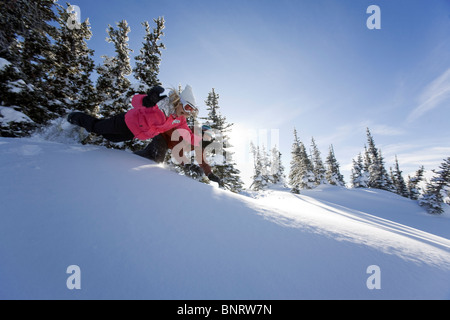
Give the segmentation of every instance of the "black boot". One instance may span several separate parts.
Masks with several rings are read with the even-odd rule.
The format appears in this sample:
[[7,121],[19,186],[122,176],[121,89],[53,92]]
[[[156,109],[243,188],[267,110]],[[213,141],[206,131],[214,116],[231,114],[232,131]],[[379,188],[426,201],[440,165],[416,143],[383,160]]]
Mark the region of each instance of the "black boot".
[[82,117],[83,113],[79,112],[71,112],[67,117],[67,121],[72,124],[75,125],[80,126],[80,118]]

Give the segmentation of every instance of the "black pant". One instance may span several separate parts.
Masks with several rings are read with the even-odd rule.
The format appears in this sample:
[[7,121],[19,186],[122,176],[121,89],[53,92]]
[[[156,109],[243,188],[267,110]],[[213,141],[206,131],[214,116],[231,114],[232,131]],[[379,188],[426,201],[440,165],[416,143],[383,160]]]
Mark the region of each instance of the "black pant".
[[89,115],[80,112],[76,112],[71,115],[71,123],[76,124],[84,128],[89,132],[101,135],[106,139],[113,142],[120,142],[132,140],[134,138],[134,134],[130,131],[125,121],[125,113],[119,114],[110,118],[98,119]]
[[147,158],[156,162],[159,163],[163,162],[168,149],[167,143],[166,142],[162,135],[157,135],[159,136],[154,137],[150,143],[142,150],[136,152],[134,153],[138,155]]

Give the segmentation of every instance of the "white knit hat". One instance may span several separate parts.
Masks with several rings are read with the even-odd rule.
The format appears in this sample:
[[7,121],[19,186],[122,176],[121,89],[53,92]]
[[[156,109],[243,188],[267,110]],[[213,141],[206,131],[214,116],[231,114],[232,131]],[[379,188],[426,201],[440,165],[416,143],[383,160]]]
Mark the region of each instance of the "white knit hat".
[[195,107],[196,107],[196,101],[192,91],[192,87],[190,85],[186,85],[185,89],[183,91],[180,95],[180,99],[183,105],[185,105],[188,103]]

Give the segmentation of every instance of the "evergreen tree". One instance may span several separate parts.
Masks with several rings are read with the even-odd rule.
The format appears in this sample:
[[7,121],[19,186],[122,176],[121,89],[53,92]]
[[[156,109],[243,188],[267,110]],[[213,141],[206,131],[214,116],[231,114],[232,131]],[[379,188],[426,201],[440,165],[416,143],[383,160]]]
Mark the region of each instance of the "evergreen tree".
[[294,193],[300,193],[300,189],[310,189],[314,188],[315,184],[315,177],[313,171],[313,167],[305,148],[304,145],[298,138],[296,130],[294,128],[294,142],[292,148],[292,153],[291,168],[289,176],[289,182],[291,186],[291,191]]
[[402,175],[402,172],[399,167],[397,156],[395,156],[395,167],[393,172],[392,173],[392,178],[395,193],[396,193],[404,197],[408,197],[409,193],[405,182]]
[[255,147],[253,143],[250,144],[250,149],[254,159],[254,172],[252,178],[252,183],[250,189],[257,191],[266,189],[269,185],[274,184],[284,183],[284,167],[281,162],[281,154],[277,148],[273,147],[271,151],[270,158],[264,147]]
[[117,24],[117,29],[114,29],[110,24],[107,30],[108,36],[105,41],[114,44],[116,55],[112,57],[106,56],[102,56],[104,63],[96,69],[99,75],[96,86],[99,99],[102,101],[99,112],[100,116],[109,117],[122,112],[126,112],[128,108],[128,99],[126,95],[127,90],[130,86],[130,82],[126,77],[131,74],[131,69],[129,53],[132,52],[128,45],[130,28],[124,19]]
[[249,189],[256,191],[260,191],[266,189],[269,183],[269,178],[267,174],[266,161],[264,153],[260,150],[259,146],[255,147],[251,142],[251,153],[253,154],[254,162],[254,169],[252,177],[252,183]]
[[282,183],[284,184],[285,177],[284,172],[284,167],[282,163],[281,157],[282,155],[280,151],[278,150],[276,146],[274,146],[271,151],[270,176],[270,180],[272,184],[277,184]]
[[448,205],[450,205],[450,185],[447,184],[444,188],[444,203]]
[[335,156],[333,147],[331,144],[329,151],[329,153],[326,160],[327,167],[326,174],[326,178],[329,184],[344,187],[345,185],[344,177],[343,176],[340,172],[340,166]]
[[389,191],[393,190],[392,182],[385,168],[384,164],[384,160],[380,150],[376,148],[374,140],[368,128],[367,129],[367,133],[368,149],[366,149],[366,160],[365,165],[367,168],[369,175],[368,187],[372,188],[381,189]]
[[55,59],[52,53],[52,39],[56,39],[56,28],[54,24],[56,20],[56,16],[53,10],[55,5],[53,0],[38,0],[34,1],[20,0],[11,1],[0,0],[0,58],[8,62],[8,67],[0,69],[0,89],[1,105],[9,107],[15,112],[21,112],[28,120],[20,123],[11,123],[7,126],[1,126],[1,135],[14,136],[21,136],[29,134],[32,130],[44,124],[49,120],[58,116],[48,110],[45,95],[49,72]]
[[316,185],[326,184],[327,183],[326,174],[327,170],[326,170],[322,160],[320,152],[315,142],[314,138],[312,138],[311,145],[312,151],[311,149],[312,158],[313,170],[315,182]]
[[416,172],[414,176],[415,177],[412,177],[408,176],[407,188],[408,192],[408,197],[413,200],[418,200],[420,195],[421,189],[419,186],[419,184],[423,179],[424,170],[424,166],[421,166]]
[[[116,23],[117,29],[109,25],[107,30],[108,36],[105,41],[114,45],[116,56],[101,56],[104,60],[103,64],[97,67],[96,69],[99,76],[96,83],[96,92],[99,103],[97,115],[101,117],[107,118],[127,111],[129,107],[129,101],[128,90],[130,86],[130,82],[127,77],[131,74],[131,69],[129,53],[133,51],[128,47],[128,34],[130,31],[127,21],[123,20]],[[122,149],[127,147],[133,150],[137,150],[134,146],[136,143],[141,149],[144,144],[137,140],[123,143],[114,143],[102,138],[101,136],[90,134],[88,138],[83,141],[92,144],[104,145],[110,148],[117,148]]]
[[419,200],[419,204],[427,209],[429,213],[434,214],[440,214],[444,212],[442,207],[444,203],[444,193],[446,192],[446,188],[450,187],[450,157],[446,158],[440,167],[441,170],[437,171],[433,170],[435,175],[430,181],[427,185],[425,193],[421,199]]
[[0,57],[9,60],[15,58],[10,50],[18,43],[34,34],[44,35],[53,37],[55,28],[50,24],[56,21],[56,17],[53,11],[56,2],[52,0],[36,0],[32,1],[26,0],[0,0]]
[[368,186],[368,174],[364,169],[364,164],[362,156],[360,152],[356,160],[354,158],[352,161],[351,180],[351,184],[353,188],[367,188]]
[[232,146],[229,142],[229,138],[227,133],[231,131],[232,123],[227,123],[225,116],[222,116],[219,110],[219,96],[213,88],[205,102],[208,112],[208,116],[205,118],[206,122],[215,132],[216,143],[222,144],[218,150],[213,149],[210,153],[211,158],[215,158],[211,162],[214,164],[215,174],[222,179],[225,189],[238,193],[242,190],[243,186],[240,176],[240,172],[237,168],[232,158],[233,153],[229,150]]
[[369,153],[366,145],[364,145],[364,149],[363,164],[363,171],[367,173],[367,185],[368,187],[369,177],[369,168],[371,164],[371,158],[369,155]]
[[90,39],[92,35],[88,19],[75,28],[68,24],[68,21],[75,20],[74,13],[69,12],[70,4],[69,8],[65,9],[61,7],[58,8],[59,15],[58,20],[59,23],[58,36],[53,47],[53,53],[56,58],[49,76],[48,87],[46,94],[49,101],[49,110],[63,116],[69,110],[78,110],[90,113],[95,113],[96,104],[95,95],[93,84],[90,78],[91,74],[94,69],[93,53],[94,51],[88,48],[86,41]]
[[211,92],[209,92],[207,99],[205,103],[207,107],[208,115],[207,117],[202,119],[206,120],[211,127],[213,129],[226,132],[230,129],[233,124],[227,124],[226,117],[221,115],[219,109],[220,109],[219,104],[219,95],[216,93],[214,87]]
[[381,172],[380,177],[381,175],[382,187],[379,189],[387,190],[385,191],[395,192],[395,187],[393,181],[385,168],[385,165],[384,158],[383,158],[381,150],[379,148],[379,163],[381,168]]
[[261,148],[260,158],[261,158],[262,167],[263,171],[262,171],[265,178],[267,182],[267,184],[270,184],[271,180],[271,161],[270,161],[268,153],[265,146],[263,145]]
[[289,183],[291,187],[291,192],[295,194],[299,194],[300,192],[300,181],[301,167],[300,142],[298,138],[296,129],[294,129],[294,142],[292,146],[291,156],[291,160],[290,164],[291,164],[289,176]]
[[162,85],[158,78],[162,54],[161,50],[165,49],[165,45],[159,41],[164,34],[163,31],[165,27],[165,21],[163,17],[160,17],[152,20],[156,23],[156,27],[151,32],[149,23],[146,21],[142,24],[145,28],[146,34],[144,38],[143,46],[140,51],[140,54],[135,57],[136,62],[136,66],[134,69],[134,76],[141,84],[145,84],[148,88],[157,85]]

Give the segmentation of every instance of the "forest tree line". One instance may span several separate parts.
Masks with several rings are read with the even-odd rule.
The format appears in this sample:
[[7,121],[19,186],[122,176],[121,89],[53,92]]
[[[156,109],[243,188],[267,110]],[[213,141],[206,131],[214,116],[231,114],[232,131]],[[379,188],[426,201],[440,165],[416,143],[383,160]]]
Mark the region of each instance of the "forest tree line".
[[281,184],[290,189],[292,193],[299,194],[303,190],[312,189],[320,185],[330,185],[355,188],[370,188],[383,190],[395,193],[401,196],[415,200],[431,214],[440,214],[444,211],[442,206],[450,204],[450,157],[444,159],[438,170],[433,170],[434,176],[427,182],[424,177],[425,169],[421,165],[413,176],[404,177],[396,155],[394,166],[387,170],[381,149],[377,147],[369,128],[367,128],[367,143],[364,147],[364,151],[356,156],[352,161],[350,181],[346,183],[340,171],[340,166],[335,156],[333,144],[329,146],[328,153],[324,162],[314,139],[312,137],[309,151],[303,142],[299,138],[297,132],[294,128],[294,140],[291,152],[290,170],[287,179],[284,173],[285,169],[281,162],[281,154],[276,145],[269,153],[262,147],[251,145],[254,162],[254,172],[252,178],[251,189],[257,191],[264,190],[275,184]]

